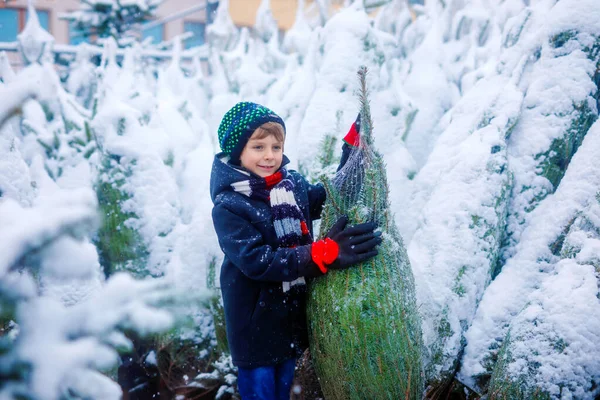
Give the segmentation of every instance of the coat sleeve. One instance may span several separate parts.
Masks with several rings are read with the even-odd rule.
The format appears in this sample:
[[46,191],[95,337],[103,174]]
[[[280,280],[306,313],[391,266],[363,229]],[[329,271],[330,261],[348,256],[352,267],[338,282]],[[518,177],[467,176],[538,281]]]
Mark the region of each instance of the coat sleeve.
[[326,199],[326,191],[324,187],[321,183],[315,184],[317,185],[312,185],[305,181],[307,188],[309,203],[309,207],[311,218],[314,220],[320,219],[324,203]]
[[221,249],[230,261],[248,277],[255,280],[279,282],[292,281],[300,277],[313,277],[322,275],[317,266],[312,260],[311,253],[311,245],[298,246],[294,248],[282,248],[274,249],[269,245],[265,243],[261,234],[249,221],[230,210],[222,204],[217,204],[213,209],[212,216]]

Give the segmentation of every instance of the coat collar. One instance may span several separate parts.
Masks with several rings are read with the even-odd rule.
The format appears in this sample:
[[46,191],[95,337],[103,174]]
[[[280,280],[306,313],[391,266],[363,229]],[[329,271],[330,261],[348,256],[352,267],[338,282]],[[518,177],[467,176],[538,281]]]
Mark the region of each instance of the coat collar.
[[[222,192],[232,190],[231,184],[242,180],[246,180],[251,176],[260,178],[259,176],[251,172],[240,166],[229,164],[229,156],[223,153],[220,153],[215,156],[212,167],[210,183],[210,190],[211,198],[214,202],[216,197]],[[280,169],[290,163],[290,161],[287,156],[283,155],[282,163]]]

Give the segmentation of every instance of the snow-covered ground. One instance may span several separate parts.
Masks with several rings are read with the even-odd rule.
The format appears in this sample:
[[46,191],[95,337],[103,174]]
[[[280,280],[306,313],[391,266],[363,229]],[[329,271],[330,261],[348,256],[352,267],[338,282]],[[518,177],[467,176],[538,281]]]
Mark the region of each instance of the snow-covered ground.
[[[124,59],[117,58],[117,42],[105,40],[100,66],[89,63],[90,48],[81,44],[63,83],[47,57],[53,42],[32,17],[20,41],[30,66],[16,73],[0,53],[0,316],[7,352],[0,351],[0,377],[10,383],[0,386],[0,398],[13,398],[22,393],[53,400],[68,391],[87,398],[120,398],[120,388],[109,378],[117,360],[117,350],[131,345],[122,331],[154,332],[167,329],[178,318],[176,306],[166,310],[159,305],[185,295],[195,294],[192,315],[208,308],[198,297],[208,296],[209,265],[222,258],[212,226],[208,183],[220,118],[241,99],[265,104],[283,117],[287,125],[286,152],[294,167],[313,179],[322,173],[319,158],[325,137],[342,138],[359,111],[357,69],[367,65],[375,144],[387,164],[391,206],[411,261],[423,330],[425,377],[432,391],[455,378],[476,393],[525,399],[543,395],[555,399],[593,399],[600,395],[600,190],[598,105],[600,76],[600,3],[596,0],[449,0],[409,6],[405,0],[391,0],[372,15],[356,0],[326,18],[299,5],[297,22],[281,39],[266,0],[262,0],[254,31],[234,27],[223,0],[207,33],[208,76],[197,61],[181,70],[181,43],[173,44],[171,60],[164,65],[146,57],[153,50],[138,44],[124,50]],[[214,336],[212,321],[198,331]]]

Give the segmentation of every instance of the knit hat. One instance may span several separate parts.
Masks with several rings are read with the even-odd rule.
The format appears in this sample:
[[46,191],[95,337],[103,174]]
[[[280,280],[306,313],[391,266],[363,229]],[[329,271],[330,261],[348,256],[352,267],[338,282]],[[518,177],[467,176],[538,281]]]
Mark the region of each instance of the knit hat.
[[240,156],[247,142],[257,128],[268,122],[274,122],[280,124],[283,128],[285,135],[285,125],[283,121],[279,116],[269,109],[261,105],[250,102],[239,102],[226,113],[221,122],[218,131],[219,144],[222,152],[230,156],[231,161],[235,162],[239,161]]

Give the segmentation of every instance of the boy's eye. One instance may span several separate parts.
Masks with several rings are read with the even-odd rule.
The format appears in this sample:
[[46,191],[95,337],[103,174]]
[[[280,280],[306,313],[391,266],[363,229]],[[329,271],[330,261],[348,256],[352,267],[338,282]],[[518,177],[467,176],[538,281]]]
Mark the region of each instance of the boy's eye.
[[258,150],[262,149],[263,146],[254,146],[253,148]]
[[274,146],[274,149],[277,150],[281,150],[282,147],[280,146]]

